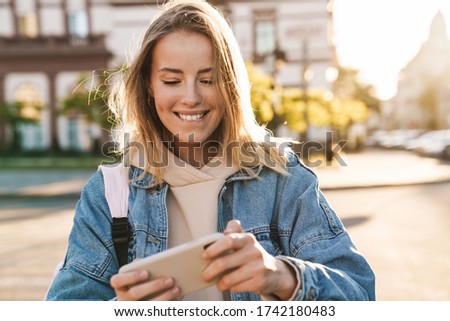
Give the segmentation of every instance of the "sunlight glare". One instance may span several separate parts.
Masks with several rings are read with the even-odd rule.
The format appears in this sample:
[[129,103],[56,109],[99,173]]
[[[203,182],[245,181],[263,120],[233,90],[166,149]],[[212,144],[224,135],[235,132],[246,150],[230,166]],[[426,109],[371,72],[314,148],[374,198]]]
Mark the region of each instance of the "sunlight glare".
[[376,95],[381,99],[388,99],[395,95],[399,71],[407,65],[410,60],[414,58],[424,41],[428,38],[430,25],[432,20],[440,9],[447,22],[447,34],[450,35],[450,1],[440,0],[334,0],[334,41],[336,45],[339,63],[343,66],[360,70],[361,81],[372,84],[376,91]]

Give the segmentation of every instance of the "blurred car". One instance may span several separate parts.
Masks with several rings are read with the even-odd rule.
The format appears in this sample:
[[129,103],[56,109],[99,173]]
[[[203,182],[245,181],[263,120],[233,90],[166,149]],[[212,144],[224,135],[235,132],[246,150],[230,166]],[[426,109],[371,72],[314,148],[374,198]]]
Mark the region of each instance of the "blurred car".
[[379,140],[379,145],[385,148],[405,148],[406,144],[412,140],[416,138],[424,132],[422,130],[412,129],[401,129],[388,132]]
[[378,130],[374,132],[374,133],[367,137],[366,142],[366,146],[379,146],[381,140],[383,140],[385,136],[387,136],[389,132],[384,130]]
[[[415,139],[411,140],[405,144],[405,149],[412,151],[417,151],[423,153],[425,153],[428,145],[433,144],[433,142],[436,142],[435,146],[439,145],[438,141],[441,141],[450,138],[450,130],[437,130],[431,131],[425,133],[421,135]],[[438,147],[433,147],[436,148]]]
[[441,158],[446,160],[450,160],[450,144],[448,144],[444,149],[442,153]]
[[436,138],[426,144],[425,144],[417,149],[417,153],[420,155],[425,156],[445,158],[447,157],[450,158],[450,136],[446,137],[444,137]]

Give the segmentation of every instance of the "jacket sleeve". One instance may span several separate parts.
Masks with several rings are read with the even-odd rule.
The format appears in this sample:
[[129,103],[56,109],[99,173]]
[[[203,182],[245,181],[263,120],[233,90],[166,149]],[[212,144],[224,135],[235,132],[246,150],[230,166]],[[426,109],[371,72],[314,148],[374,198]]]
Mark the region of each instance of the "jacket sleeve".
[[279,207],[280,222],[290,222],[291,226],[279,227],[293,229],[290,237],[280,237],[285,254],[279,257],[287,260],[295,266],[300,277],[300,287],[293,297],[294,300],[375,300],[375,276],[368,263],[352,242],[342,223],[330,206],[318,187],[318,181],[315,174],[298,162],[296,167],[290,169],[291,176],[288,176],[282,189],[284,191],[299,191],[295,193],[284,192]]
[[115,297],[115,292],[109,284],[109,280],[113,274],[117,273],[118,267],[116,262],[114,248],[110,232],[112,219],[104,195],[104,187],[102,174],[99,170],[88,182],[81,193],[81,197],[77,204],[73,225],[69,238],[68,250],[63,264],[57,273],[46,295],[46,300],[109,300]]

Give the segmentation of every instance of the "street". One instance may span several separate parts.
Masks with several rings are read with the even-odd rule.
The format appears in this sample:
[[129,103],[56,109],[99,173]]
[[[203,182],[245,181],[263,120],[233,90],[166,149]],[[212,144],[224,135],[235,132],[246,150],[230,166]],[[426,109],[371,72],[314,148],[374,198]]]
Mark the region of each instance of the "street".
[[63,260],[67,245],[67,239],[71,227],[74,210],[75,201],[68,199],[15,199],[1,201],[0,212],[0,300],[42,300],[48,286],[57,263]]
[[377,279],[377,300],[450,300],[450,200],[449,195],[450,183],[441,184],[337,191],[329,191],[325,193],[329,201],[340,216],[359,250],[365,255],[375,272]]
[[[358,248],[370,262],[377,276],[377,300],[450,300],[450,232],[449,197],[450,183],[397,187],[354,189],[338,191],[325,191],[326,196],[345,224]],[[62,198],[40,199],[3,199],[0,208],[0,300],[42,300],[57,263],[63,260],[74,211],[75,199]]]

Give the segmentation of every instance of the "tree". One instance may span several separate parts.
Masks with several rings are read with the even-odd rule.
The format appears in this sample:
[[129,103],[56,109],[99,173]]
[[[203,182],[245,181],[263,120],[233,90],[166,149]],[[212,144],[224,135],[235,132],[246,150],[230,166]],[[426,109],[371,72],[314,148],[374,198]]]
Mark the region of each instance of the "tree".
[[273,91],[274,83],[272,78],[256,68],[254,66],[250,61],[246,64],[248,73],[251,86],[251,103],[254,110],[255,116],[258,123],[262,124],[266,124],[270,122],[274,117],[275,112],[273,106]]
[[94,90],[87,88],[82,84],[86,83],[87,78],[83,76],[79,79],[79,84],[73,92],[64,98],[62,105],[62,113],[69,118],[78,115],[84,115],[89,122],[99,124],[103,126],[108,126],[110,125],[108,117],[108,108],[106,102],[105,103],[107,89],[106,89],[102,81],[101,85]]
[[[8,103],[4,102],[0,104],[0,146],[10,150],[15,151],[20,150],[22,141],[21,134],[19,129],[19,125],[23,123],[37,123],[37,119],[24,112],[26,109],[26,107],[35,109],[39,112],[42,108],[42,106],[36,105],[30,106],[26,106],[22,103],[18,102]],[[11,134],[11,139],[8,143],[7,135],[9,127]]]
[[275,129],[284,122],[291,131],[302,134],[306,131],[308,123],[318,127],[328,126],[343,134],[352,123],[365,122],[370,114],[369,104],[377,111],[380,102],[371,95],[371,86],[360,84],[357,79],[357,71],[345,68],[338,79],[337,88],[338,95],[330,100],[324,90],[309,90],[306,94],[298,87],[278,88],[270,76],[255,68],[252,63],[247,63],[247,68],[251,85],[251,99],[257,121],[261,124],[266,124],[269,129]]
[[331,118],[330,125],[339,131],[344,131],[353,123],[361,123],[366,121],[370,115],[370,111],[364,102],[360,100],[354,99],[342,99],[336,98],[331,102],[330,107],[330,114]]
[[282,92],[281,101],[281,107],[279,113],[285,121],[289,129],[298,133],[304,133],[307,128],[307,123],[320,127],[329,125],[330,121],[329,108],[329,101],[326,100],[323,91],[309,91],[305,100],[304,93],[298,88],[284,88]]
[[338,76],[336,80],[335,87],[335,97],[343,99],[355,99],[363,102],[371,111],[379,113],[380,111],[380,100],[374,96],[374,89],[372,85],[364,84],[358,79],[359,75],[359,71],[355,69],[340,66],[338,69]]
[[[100,77],[99,81],[100,85],[93,90],[85,86],[88,79],[84,76],[79,79],[79,84],[73,92],[64,98],[62,105],[62,112],[68,119],[78,119],[81,115],[85,117],[87,122],[91,124],[98,124],[103,129],[109,130],[111,126],[108,107],[106,103],[107,87],[105,80],[105,76]],[[98,138],[94,138],[94,151],[99,151],[99,143]]]

